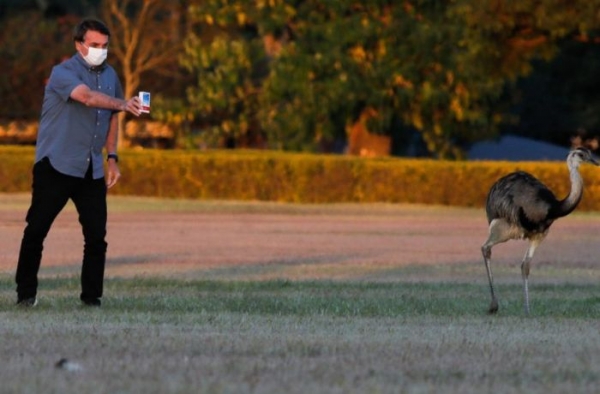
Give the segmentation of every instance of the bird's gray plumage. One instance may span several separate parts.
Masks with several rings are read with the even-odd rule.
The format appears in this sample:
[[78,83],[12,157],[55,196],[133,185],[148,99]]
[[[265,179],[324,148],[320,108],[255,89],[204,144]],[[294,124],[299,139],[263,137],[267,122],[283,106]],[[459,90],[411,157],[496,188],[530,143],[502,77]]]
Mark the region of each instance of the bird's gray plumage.
[[567,160],[571,184],[570,192],[564,199],[558,200],[552,191],[532,175],[522,171],[518,171],[505,176],[498,180],[491,188],[486,201],[486,212],[489,225],[489,237],[482,247],[482,252],[488,275],[492,299],[489,311],[494,314],[498,308],[497,300],[495,296],[490,265],[491,257],[491,249],[495,244],[507,241],[511,239],[528,239],[530,243],[521,267],[524,282],[525,312],[529,313],[529,304],[527,283],[529,272],[529,265],[536,248],[544,239],[551,225],[556,219],[567,215],[573,211],[581,200],[583,192],[583,182],[578,170],[581,163],[586,162],[599,165],[587,148],[577,148],[569,153]]
[[509,224],[522,228],[526,235],[533,233],[546,231],[554,220],[553,208],[557,205],[558,201],[552,192],[536,178],[526,172],[518,171],[502,178],[493,185],[488,195],[486,203],[486,209],[488,224],[498,218],[504,218]]

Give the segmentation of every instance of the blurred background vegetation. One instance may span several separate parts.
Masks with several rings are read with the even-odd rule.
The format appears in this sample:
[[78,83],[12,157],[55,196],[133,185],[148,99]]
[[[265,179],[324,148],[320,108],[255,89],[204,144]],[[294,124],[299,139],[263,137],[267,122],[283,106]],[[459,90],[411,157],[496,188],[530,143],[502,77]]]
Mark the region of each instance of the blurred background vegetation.
[[141,89],[152,92],[152,114],[142,120],[122,119],[122,145],[170,148],[248,148],[306,152],[347,153],[366,156],[385,155],[461,159],[473,143],[512,133],[564,146],[587,141],[593,149],[600,133],[600,0],[415,0],[399,1],[367,0],[245,0],[0,0],[0,103],[1,143],[34,143],[36,122],[39,116],[44,85],[53,65],[73,54],[72,29],[82,16],[95,16],[105,21],[112,31],[108,61],[119,71],[128,98]]

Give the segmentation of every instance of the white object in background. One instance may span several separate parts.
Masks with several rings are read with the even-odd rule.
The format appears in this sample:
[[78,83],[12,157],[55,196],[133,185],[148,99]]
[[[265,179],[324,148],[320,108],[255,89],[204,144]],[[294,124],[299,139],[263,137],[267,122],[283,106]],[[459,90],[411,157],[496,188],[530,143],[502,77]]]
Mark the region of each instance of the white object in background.
[[140,91],[139,94],[139,98],[141,102],[142,107],[141,112],[144,113],[149,113],[150,111],[150,106],[151,94],[148,92]]

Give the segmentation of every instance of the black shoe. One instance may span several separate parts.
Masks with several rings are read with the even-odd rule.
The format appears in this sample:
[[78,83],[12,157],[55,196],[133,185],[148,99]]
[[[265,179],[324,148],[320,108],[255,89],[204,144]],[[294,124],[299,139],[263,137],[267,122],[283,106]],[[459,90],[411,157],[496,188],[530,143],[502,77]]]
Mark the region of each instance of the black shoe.
[[38,302],[36,297],[29,297],[31,298],[26,298],[18,299],[16,305],[20,307],[26,307],[26,308],[30,307],[34,307],[37,305],[37,301]]
[[90,299],[83,299],[81,300],[83,304],[83,305],[93,307],[100,307],[101,305],[101,300],[98,298],[94,298]]

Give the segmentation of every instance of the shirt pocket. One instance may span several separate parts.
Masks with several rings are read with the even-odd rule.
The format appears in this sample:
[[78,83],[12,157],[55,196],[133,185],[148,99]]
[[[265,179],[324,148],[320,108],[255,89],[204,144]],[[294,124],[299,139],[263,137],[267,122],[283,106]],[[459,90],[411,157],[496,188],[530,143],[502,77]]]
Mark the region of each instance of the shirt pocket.
[[100,77],[98,82],[98,90],[103,93],[111,97],[115,97],[116,91],[114,84],[114,80],[113,79],[108,77],[107,73],[103,73]]

